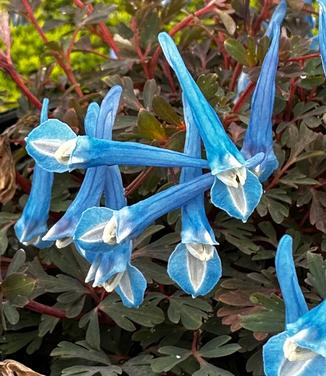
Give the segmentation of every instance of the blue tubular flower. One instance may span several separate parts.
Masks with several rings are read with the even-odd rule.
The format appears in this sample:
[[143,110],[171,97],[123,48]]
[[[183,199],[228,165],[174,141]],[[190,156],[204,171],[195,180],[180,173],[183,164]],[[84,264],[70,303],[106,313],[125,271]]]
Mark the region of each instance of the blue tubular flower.
[[[99,167],[87,169],[83,182],[75,198],[64,215],[48,232],[43,238],[45,240],[56,240],[56,245],[60,248],[72,242],[73,234],[78,221],[83,211],[90,207],[98,205],[104,189],[106,169],[104,165]],[[85,130],[88,135],[94,137],[112,139],[112,129],[118,108],[122,90],[121,86],[114,86],[108,93],[103,100],[100,108],[96,103],[92,103],[88,108],[85,120]]]
[[319,37],[318,35],[319,46],[322,63],[325,75],[326,75],[326,0],[318,0],[319,6]]
[[[53,182],[53,173],[43,170],[36,162],[34,169],[32,180],[32,185],[30,194],[23,210],[22,216],[20,217],[15,226],[15,233],[20,242],[26,245],[31,244],[39,248],[46,248],[51,246],[52,242],[50,241],[41,241],[42,237],[47,231],[47,222],[49,214],[51,198],[51,193]],[[40,124],[39,129],[42,125],[42,123],[46,121],[48,117],[48,99],[44,99],[43,102],[40,118]]]
[[[204,194],[201,193],[182,207],[182,219],[181,242],[170,256],[168,263],[168,274],[183,290],[194,297],[201,295],[205,295],[214,287],[221,276],[221,262],[214,245],[218,244],[215,239],[214,233],[208,222],[205,211],[204,202]],[[184,153],[196,157],[200,157],[201,153],[201,142],[200,137],[192,116],[190,107],[184,98],[184,107],[185,121],[187,128]],[[185,167],[181,170],[180,183],[188,182],[202,174],[201,169]]]
[[159,41],[165,56],[168,62],[175,72],[177,76],[185,97],[191,109],[195,123],[205,146],[207,157],[212,173],[215,177],[214,183],[211,189],[211,199],[214,205],[224,210],[231,216],[241,219],[245,222],[259,202],[262,194],[262,188],[258,179],[252,172],[248,170],[249,165],[256,164],[260,162],[264,155],[255,156],[254,160],[250,160],[246,162],[243,156],[225,132],[222,124],[216,113],[207,101],[188,71],[180,55],[178,50],[171,37],[166,33],[159,33]]
[[309,312],[297,279],[292,253],[292,239],[289,235],[285,235],[281,240],[278,247],[276,255],[276,271],[286,308],[286,330],[279,334],[270,338],[263,348],[264,368],[266,376],[322,376],[326,375],[326,300],[310,311]]
[[143,166],[174,167],[185,166],[207,168],[208,166],[207,161],[190,157],[178,152],[133,142],[123,142],[107,140],[86,136],[77,136],[68,125],[58,120],[49,120],[43,124],[42,129],[35,129],[29,135],[26,141],[27,145],[26,149],[31,156],[45,169],[56,172],[62,172],[79,168],[85,168],[94,167],[102,165],[122,165],[120,164]]
[[278,161],[273,150],[272,119],[274,105],[275,93],[275,80],[277,72],[278,62],[278,56],[281,24],[286,13],[286,2],[282,0],[274,12],[274,13],[267,30],[266,34],[271,40],[271,44],[264,59],[261,70],[252,99],[251,110],[251,114],[248,127],[244,138],[242,150],[241,151],[246,158],[250,158],[260,152],[264,152],[265,156],[262,162],[256,166],[254,170],[261,182],[266,181],[271,174],[278,166]]
[[[305,15],[304,19],[305,19],[306,23],[307,22],[311,29],[313,29],[315,26],[315,21],[312,15],[310,13],[309,15]],[[312,0],[304,0],[304,4],[312,6]],[[310,34],[311,36],[311,33]]]
[[114,210],[107,208],[91,208],[86,210],[82,215],[75,232],[74,239],[78,247],[89,252],[93,252],[114,251],[119,244],[125,241],[133,239],[139,235],[151,224],[158,218],[163,215],[182,206],[186,203],[206,190],[209,189],[213,182],[213,177],[209,174],[205,174],[194,179],[186,183],[171,187],[131,206],[126,206],[118,210]]

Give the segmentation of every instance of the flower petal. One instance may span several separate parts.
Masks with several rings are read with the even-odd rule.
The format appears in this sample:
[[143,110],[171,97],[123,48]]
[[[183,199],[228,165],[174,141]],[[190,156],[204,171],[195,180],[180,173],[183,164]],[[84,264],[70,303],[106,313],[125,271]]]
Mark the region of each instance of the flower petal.
[[221,262],[216,250],[215,250],[212,258],[207,261],[201,261],[190,253],[187,249],[185,244],[181,243],[180,242],[170,256],[168,263],[168,273],[172,280],[174,280],[180,287],[184,291],[194,297],[206,295],[214,288],[221,276],[222,269]]
[[164,54],[169,64],[177,75],[179,83],[192,111],[193,116],[206,149],[207,156],[213,176],[223,171],[234,167],[233,164],[239,165],[244,164],[245,160],[235,145],[226,133],[222,124],[217,114],[208,102],[188,71],[172,38],[165,32],[159,34],[158,39]]
[[146,280],[141,272],[135,267],[129,264],[120,281],[116,289],[115,290],[120,297],[124,305],[131,308],[135,308],[139,307],[142,303],[144,298],[144,294],[147,286]]
[[306,313],[302,316],[296,321],[292,323],[287,325],[287,330],[290,337],[292,337],[294,342],[301,347],[308,349],[326,358],[326,300]]
[[60,146],[67,141],[72,140],[77,138],[76,134],[72,130],[67,124],[55,119],[51,119],[41,123],[43,124],[30,132],[26,140],[26,150],[43,169],[54,172],[64,172],[70,170],[67,165],[59,163],[54,155]]
[[282,0],[276,9],[265,34],[272,38],[271,44],[264,59],[259,77],[253,95],[251,105],[251,113],[248,127],[243,142],[242,152],[246,159],[253,157],[256,153],[263,152],[266,158],[254,170],[257,174],[262,182],[266,180],[278,166],[278,161],[273,151],[272,119],[275,96],[275,82],[278,65],[278,61],[280,33],[280,27],[286,12],[286,2]]
[[197,196],[210,187],[214,179],[211,174],[205,174],[188,182],[171,187],[137,203],[133,205],[125,207],[119,210],[114,212],[114,214],[117,224],[117,230],[116,237],[118,244],[129,237],[132,239],[139,235],[151,224],[158,218],[165,214],[182,206],[190,200]]
[[239,184],[238,189],[224,184],[217,178],[215,178],[214,183],[211,189],[211,202],[217,207],[227,212],[231,216],[240,219],[244,222],[246,222],[248,218],[257,206],[263,193],[261,184],[255,174],[250,171],[247,171],[247,177],[244,185]]
[[296,321],[308,311],[308,308],[298,282],[292,254],[293,244],[292,238],[288,235],[284,235],[281,239],[278,246],[275,259],[276,272],[285,304],[286,312],[286,323],[289,324]]
[[[264,371],[266,376],[281,376],[280,371],[281,367],[285,360],[283,349],[284,343],[288,337],[287,332],[283,332],[270,338],[267,342],[263,347],[263,355]],[[290,376],[289,374],[285,376]],[[286,375],[281,375],[284,376]]]
[[323,67],[325,75],[326,75],[326,1],[324,0],[318,0],[319,6],[319,36],[318,38],[319,42],[319,46],[321,57]]
[[[41,238],[47,231],[47,223],[49,214],[51,199],[51,194],[53,182],[53,173],[44,170],[36,164],[35,165],[32,180],[31,190],[27,201],[25,205],[21,216],[15,225],[15,233],[20,242],[27,244],[25,245],[32,244],[41,249],[50,247],[53,242],[51,241],[42,241]],[[41,111],[40,120],[41,124],[47,121],[48,115],[48,99],[44,99]]]

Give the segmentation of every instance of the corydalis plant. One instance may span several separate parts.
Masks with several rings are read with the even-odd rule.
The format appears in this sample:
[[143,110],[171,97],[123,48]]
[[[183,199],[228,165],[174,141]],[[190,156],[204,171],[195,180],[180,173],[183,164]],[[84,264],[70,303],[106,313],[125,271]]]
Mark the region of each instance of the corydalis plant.
[[246,160],[226,133],[218,116],[206,99],[187,69],[173,40],[167,33],[159,33],[159,41],[166,59],[176,74],[183,93],[191,109],[194,121],[202,139],[206,150],[207,157],[211,171],[215,178],[214,183],[210,191],[212,203],[216,206],[227,212],[230,216],[240,219],[245,222],[259,203],[262,193],[262,187],[257,177],[249,168],[257,165],[264,158],[264,154],[260,153],[254,156],[250,160]]
[[286,13],[286,1],[282,0],[275,10],[266,32],[266,35],[272,40],[263,62],[260,73],[252,99],[251,107],[251,111],[249,123],[244,139],[241,151],[246,159],[251,158],[261,152],[264,153],[264,158],[254,169],[261,182],[266,181],[272,173],[278,166],[278,161],[273,150],[272,119],[275,96],[275,82],[278,64],[278,60],[280,33],[280,28]]
[[[171,255],[168,261],[168,274],[183,290],[194,297],[201,295],[205,295],[215,286],[222,274],[220,259],[215,248],[217,243],[213,230],[208,222],[205,211],[204,202],[204,194],[201,193],[183,206],[181,212],[182,227],[181,230],[181,241]],[[184,97],[183,99],[184,115],[186,126],[186,135],[184,153],[196,157],[200,157],[201,153],[201,140],[197,129],[194,122],[190,107]],[[180,183],[189,181],[202,174],[201,169],[184,167],[181,172]]]
[[[51,228],[43,238],[43,240],[49,240],[56,241],[56,245],[60,248],[72,242],[72,238],[78,221],[83,211],[90,207],[98,205],[104,190],[107,183],[106,175],[109,167],[102,166],[87,169],[81,186],[74,200],[70,205],[63,217]],[[112,129],[118,108],[122,89],[120,86],[114,86],[108,93],[103,100],[100,108],[95,102],[89,105],[85,118],[85,130],[87,135],[99,138],[112,139]]]
[[[48,228],[47,224],[51,201],[51,194],[54,176],[54,174],[45,170],[35,163],[30,194],[25,205],[21,216],[15,225],[15,233],[20,242],[26,245],[33,245],[39,248],[45,248],[50,247],[53,242],[48,240],[46,241],[42,240],[43,235],[47,232]],[[41,111],[39,128],[48,118],[48,99],[44,99]]]
[[285,305],[286,313],[286,326],[285,331],[271,338],[264,346],[263,357],[264,355],[264,368],[266,376],[287,376],[291,375],[300,376],[324,376],[326,373],[326,299],[316,307],[309,311],[298,282],[293,259],[292,252],[293,241],[289,235],[285,235],[281,239],[277,249],[275,262],[277,275]]

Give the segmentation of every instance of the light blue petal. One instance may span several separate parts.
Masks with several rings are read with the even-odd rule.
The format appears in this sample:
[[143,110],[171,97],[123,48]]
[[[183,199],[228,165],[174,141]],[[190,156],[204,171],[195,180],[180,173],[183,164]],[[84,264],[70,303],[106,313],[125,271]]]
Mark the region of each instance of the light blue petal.
[[114,212],[114,216],[117,223],[117,235],[116,233],[117,242],[121,242],[129,237],[132,239],[139,235],[151,224],[159,217],[182,206],[192,199],[208,189],[209,189],[214,179],[211,174],[205,174],[186,183],[176,185],[165,190],[155,194],[148,198]]
[[258,204],[263,193],[261,185],[256,175],[248,170],[246,180],[243,186],[239,185],[239,188],[233,188],[222,183],[219,179],[215,178],[214,183],[211,189],[211,202],[217,207],[227,212],[232,217],[240,219],[245,223]]
[[208,168],[207,161],[187,156],[182,153],[139,143],[131,142],[108,141],[84,136],[80,136],[77,140],[76,148],[72,152],[69,164],[69,169],[84,168],[93,167],[103,165],[120,165],[170,167],[178,167],[186,166],[193,167]]
[[[17,237],[20,242],[25,243],[32,244],[40,249],[50,247],[52,242],[40,240],[47,231],[47,223],[49,215],[51,198],[51,194],[53,182],[53,174],[44,170],[36,164],[35,165],[32,180],[31,190],[21,216],[15,225],[15,232]],[[40,122],[41,124],[47,121],[48,117],[48,105],[49,101],[46,97],[43,101],[40,117]]]
[[326,358],[326,300],[325,300],[317,306],[300,317],[297,321],[287,325],[287,332],[299,346],[310,350]]
[[[204,201],[204,193],[201,193],[182,207],[182,223],[181,238],[183,243],[194,243],[217,244],[214,232],[209,223],[205,212]],[[184,114],[186,126],[187,129],[184,149],[184,153],[193,157],[200,158],[201,154],[201,141],[198,130],[192,115],[191,109],[185,96],[183,95]],[[184,167],[181,172],[180,179],[180,183],[184,183],[201,175],[203,170],[196,168]]]
[[290,361],[284,357],[283,347],[285,342],[289,337],[286,331],[270,338],[263,348],[264,371],[266,376],[322,376],[326,375],[326,359],[321,356],[316,356],[312,359],[297,361]]
[[106,166],[105,169],[105,181],[104,190],[105,200],[106,206],[112,209],[117,210],[127,205],[127,201],[124,193],[124,189],[122,180],[120,170],[118,166]]
[[184,244],[180,242],[170,256],[168,263],[168,273],[171,279],[175,281],[180,287],[184,291],[194,297],[207,295],[216,285],[221,276],[222,270],[221,262],[216,250],[214,251],[214,255],[209,261],[201,261],[190,254]]
[[94,275],[92,279],[88,278],[88,281],[95,279],[93,286],[100,286],[112,278],[115,274],[120,273],[125,271],[129,262],[131,254],[132,247],[132,243],[128,240],[127,242],[121,243],[118,248],[116,248],[114,252],[105,252],[98,254],[96,262],[97,266]]
[[324,0],[318,0],[319,6],[319,46],[322,63],[325,75],[326,75],[326,1]]
[[[112,217],[114,213],[113,209],[101,207],[94,207],[88,209],[83,212],[76,227],[73,239],[77,248],[77,249],[90,252],[95,252],[99,253],[102,252],[111,251],[115,248],[103,242],[102,237],[104,228],[107,223]],[[87,238],[86,234],[90,234]]]
[[168,62],[176,74],[184,95],[187,99],[200,134],[206,149],[207,156],[213,175],[231,168],[235,167],[234,164],[243,165],[245,161],[243,157],[226,133],[222,124],[214,109],[210,105],[191,76],[184,63],[177,48],[172,39],[166,32],[159,34],[158,38],[164,54]]
[[284,343],[288,337],[287,332],[283,332],[270,338],[267,342],[263,347],[263,359],[265,376],[281,376],[279,372],[283,363],[285,360],[284,356],[283,347]]
[[[78,221],[83,211],[90,207],[99,205],[100,200],[106,180],[107,171],[105,170],[109,167],[102,166],[95,168],[91,168],[87,170],[82,184],[74,200],[69,207],[64,215],[50,230],[43,239],[46,240],[56,240],[66,238],[72,238]],[[114,86],[108,93],[103,100],[100,107],[95,103],[90,104],[87,111],[85,119],[85,128],[86,132],[89,136],[93,136],[111,138],[113,125],[118,108],[122,90],[120,86]],[[110,179],[115,179],[111,184],[115,184],[115,180],[118,179],[117,184],[121,182],[120,172],[118,176],[110,174]]]
[[284,19],[286,14],[287,8],[286,0],[281,0],[279,4],[275,9],[272,16],[267,29],[265,33],[266,36],[270,38],[271,36],[275,31],[275,30],[279,29]]
[[59,163],[54,156],[55,152],[64,142],[78,138],[72,130],[67,124],[55,119],[51,119],[42,123],[42,126],[38,127],[31,131],[26,139],[26,150],[30,156],[34,159],[36,163],[46,170],[54,172],[64,172],[69,170],[69,166]]
[[277,276],[285,304],[286,314],[286,323],[289,324],[294,322],[308,311],[308,308],[298,282],[292,254],[293,250],[293,242],[291,236],[285,234],[281,239],[278,246],[275,259],[276,271]]
[[135,308],[139,307],[142,303],[144,298],[144,294],[147,286],[146,280],[141,272],[135,267],[129,264],[126,271],[123,276],[119,284],[115,290],[120,297],[124,305],[130,308]]
[[88,106],[87,111],[85,116],[84,123],[85,133],[89,136],[95,137],[97,128],[98,120],[100,109],[99,105],[95,102],[93,102]]
[[263,62],[260,74],[253,94],[251,106],[251,113],[248,127],[243,142],[242,152],[246,159],[250,158],[260,152],[265,153],[265,159],[254,170],[259,177],[260,181],[264,182],[278,166],[278,161],[273,151],[272,119],[275,96],[275,82],[278,64],[278,57],[280,34],[280,27],[286,12],[286,2],[282,1],[275,10],[266,33],[272,40]]
[[72,238],[77,224],[83,212],[90,207],[99,205],[100,200],[104,187],[105,167],[91,168],[87,170],[82,184],[75,198],[65,213],[48,232],[43,238],[43,240],[56,240],[66,238]]
[[27,201],[23,210],[22,216],[19,219],[15,225],[15,232],[17,237],[21,243],[29,243],[34,245],[39,248],[45,248],[50,247],[53,242],[51,241],[42,241],[41,238],[46,233],[48,228],[47,225],[49,214],[51,199],[51,193],[53,182],[53,174],[46,171],[35,165],[32,180],[32,187]]

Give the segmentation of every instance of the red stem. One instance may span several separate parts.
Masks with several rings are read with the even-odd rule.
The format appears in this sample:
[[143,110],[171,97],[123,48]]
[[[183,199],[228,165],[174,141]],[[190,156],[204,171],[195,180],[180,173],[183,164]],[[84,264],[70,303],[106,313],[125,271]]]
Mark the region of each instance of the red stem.
[[66,314],[64,310],[57,308],[48,306],[41,303],[39,303],[33,300],[30,300],[24,307],[34,312],[41,313],[39,314],[44,314],[62,319],[66,318]]
[[22,92],[30,102],[30,103],[38,109],[41,110],[42,106],[42,104],[38,99],[29,89],[25,84],[22,78],[15,69],[12,65],[11,65],[4,67],[4,68]]
[[[70,62],[69,56],[59,52],[55,51],[51,51],[52,56],[54,57],[61,68],[62,68],[71,84],[74,86],[74,89],[79,97],[83,97],[82,91],[74,75]],[[22,3],[26,11],[28,18],[40,36],[43,42],[46,44],[49,42],[47,37],[35,18],[33,10],[28,0],[22,0]]]
[[297,57],[295,57],[287,59],[287,62],[301,62],[305,60],[315,58],[320,57],[320,53],[318,51],[317,53],[313,53]]
[[249,84],[244,91],[243,91],[234,105],[232,112],[237,114],[253,91],[256,85],[256,83],[254,82],[250,82]]
[[[96,33],[111,49],[115,52],[118,57],[120,50],[116,44],[111,33],[102,20],[98,25],[100,32]],[[90,15],[93,11],[94,7],[90,4],[87,5],[82,2],[84,1],[78,0],[74,0],[74,4],[81,9],[83,9],[86,5],[87,9],[87,14]]]
[[[193,13],[194,14],[189,15],[177,24],[170,30],[169,34],[170,36],[174,36],[177,32],[183,29],[192,23],[195,19],[195,18],[199,17],[208,13],[213,9],[214,9],[216,5],[216,1],[215,0],[211,0],[202,8]],[[155,70],[157,66],[159,56],[161,52],[161,48],[162,47],[158,46],[155,51],[152,57],[149,70],[150,78],[154,77]]]
[[239,63],[237,63],[234,70],[229,86],[229,90],[234,91],[235,89],[238,78],[240,76],[242,69],[242,65]]

